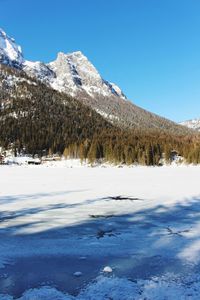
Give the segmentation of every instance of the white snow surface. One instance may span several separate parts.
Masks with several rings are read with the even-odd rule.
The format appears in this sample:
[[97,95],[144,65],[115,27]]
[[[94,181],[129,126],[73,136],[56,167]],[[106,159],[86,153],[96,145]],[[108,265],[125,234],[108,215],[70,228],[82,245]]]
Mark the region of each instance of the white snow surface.
[[[47,286],[37,289],[31,289],[25,292],[22,297],[15,300],[107,300],[111,299],[118,300],[148,300],[152,299],[157,300],[173,300],[177,299],[186,300],[199,300],[199,282],[197,282],[197,278],[190,278],[182,284],[170,277],[166,281],[166,278],[154,278],[151,280],[141,280],[136,283],[130,281],[124,278],[114,278],[116,277],[109,278],[101,276],[96,279],[96,281],[89,285],[76,297],[74,297],[66,293],[63,293],[54,288]],[[0,300],[13,300],[13,297],[6,295],[0,295]],[[189,285],[187,289],[185,285]]]
[[[108,299],[121,300],[126,299],[147,300],[186,299],[199,299],[200,291],[200,279],[199,275],[200,257],[200,198],[199,183],[200,167],[196,166],[162,167],[87,168],[89,167],[76,168],[35,166],[31,167],[1,166],[0,171],[1,184],[0,195],[0,276],[0,299],[9,300],[14,298],[20,300],[92,299],[99,300]],[[9,275],[10,269],[14,273],[20,261],[24,261],[20,270],[22,274],[26,263],[39,266],[37,259],[41,258],[48,261],[46,265],[47,273],[50,264],[58,258],[65,258],[61,264],[69,258],[64,272],[70,275],[66,275],[65,288],[60,288],[58,282],[38,282],[21,289],[20,294],[15,294],[11,288],[13,281],[18,277]],[[69,288],[78,281],[77,285],[81,287],[75,295]],[[55,276],[63,276],[62,270],[54,266]],[[113,272],[107,275],[103,272],[104,266],[109,266]],[[83,276],[77,277],[72,275],[76,272],[81,272]]]

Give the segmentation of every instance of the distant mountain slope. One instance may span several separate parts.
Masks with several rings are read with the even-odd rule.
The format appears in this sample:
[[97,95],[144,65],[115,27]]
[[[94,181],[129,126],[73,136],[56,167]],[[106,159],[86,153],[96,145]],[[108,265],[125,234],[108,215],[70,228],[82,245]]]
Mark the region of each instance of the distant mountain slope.
[[167,131],[178,134],[185,134],[190,131],[186,128],[166,119],[149,112],[135,105],[126,99],[126,97],[118,86],[103,79],[96,69],[91,63],[80,51],[67,54],[59,53],[56,60],[48,64],[45,64],[41,62],[31,62],[24,59],[21,49],[12,38],[8,37],[4,31],[0,29],[0,63],[23,70],[28,75],[44,83],[48,86],[74,97],[98,112],[103,117],[113,124],[118,126],[127,128],[152,129],[158,129]]
[[199,131],[200,131],[200,119],[192,119],[194,120],[190,120],[182,122],[180,124],[187,127],[188,128],[193,129]]

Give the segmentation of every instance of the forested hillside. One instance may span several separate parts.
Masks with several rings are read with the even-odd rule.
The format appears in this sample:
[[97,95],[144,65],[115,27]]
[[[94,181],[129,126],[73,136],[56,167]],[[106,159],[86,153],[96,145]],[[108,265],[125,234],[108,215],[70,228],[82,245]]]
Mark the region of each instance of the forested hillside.
[[172,150],[175,150],[190,162],[200,163],[200,157],[199,152],[200,148],[199,137],[188,130],[186,132],[175,134],[169,131],[162,129],[152,129],[142,128],[124,129],[113,125],[94,110],[75,99],[52,89],[34,79],[29,78],[24,72],[0,65],[0,146],[5,149],[12,148],[18,153],[26,153],[42,155],[45,153],[58,153],[67,157],[80,157],[82,160],[88,158],[92,163],[97,159],[103,159],[110,162],[131,164],[136,163],[147,165],[158,165],[164,151],[167,160],[170,160],[170,154]]

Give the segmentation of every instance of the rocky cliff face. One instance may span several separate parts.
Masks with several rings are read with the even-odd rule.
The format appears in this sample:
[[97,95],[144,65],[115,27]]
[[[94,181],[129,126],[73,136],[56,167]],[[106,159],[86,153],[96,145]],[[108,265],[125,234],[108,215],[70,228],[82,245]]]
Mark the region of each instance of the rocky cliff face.
[[49,68],[54,71],[56,75],[56,79],[51,82],[52,86],[56,89],[63,91],[72,95],[76,96],[78,92],[83,91],[87,93],[92,97],[98,94],[106,97],[115,96],[125,99],[126,98],[119,87],[105,80],[101,77],[99,73],[94,66],[81,51],[77,51],[69,54],[59,53],[56,60],[48,64]]

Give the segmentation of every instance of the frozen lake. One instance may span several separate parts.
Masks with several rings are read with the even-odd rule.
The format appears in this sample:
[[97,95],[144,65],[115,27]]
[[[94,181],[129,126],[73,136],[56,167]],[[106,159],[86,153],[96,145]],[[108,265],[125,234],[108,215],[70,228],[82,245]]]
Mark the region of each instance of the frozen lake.
[[[44,299],[48,300],[71,299],[141,299],[187,299],[199,299],[200,289],[199,271],[200,267],[200,167],[189,167],[185,166],[175,167],[95,168],[83,167],[71,168],[38,166],[32,167],[16,167],[1,166],[0,172],[0,299]],[[112,272],[108,273],[103,271],[106,266],[110,267]]]

